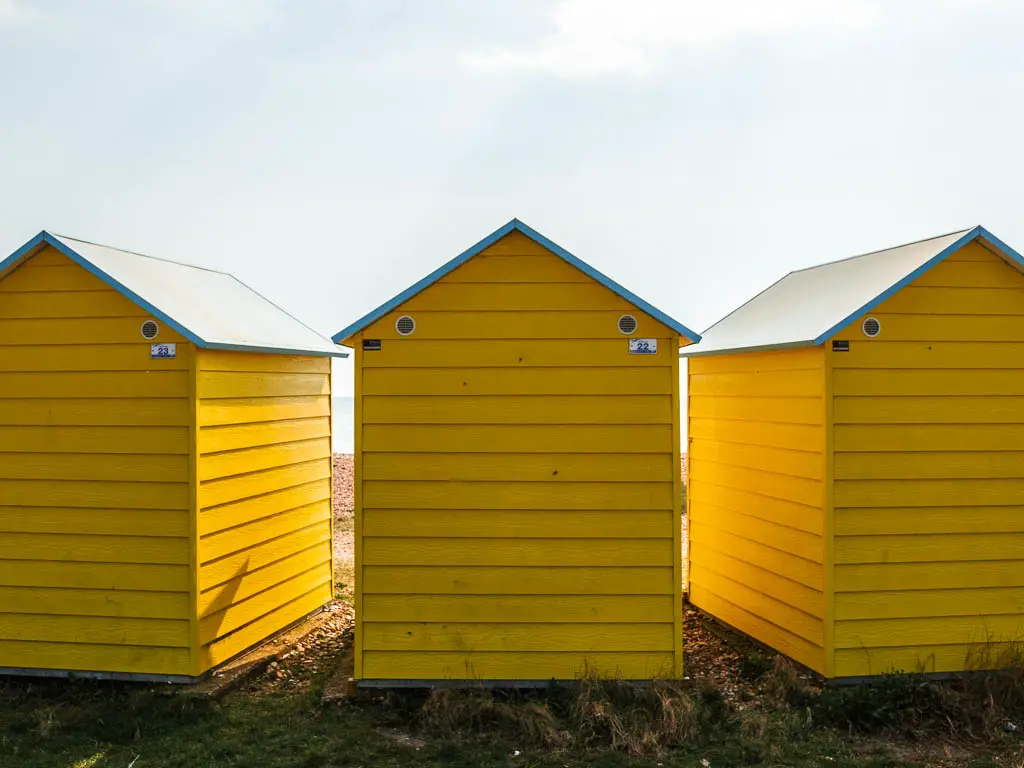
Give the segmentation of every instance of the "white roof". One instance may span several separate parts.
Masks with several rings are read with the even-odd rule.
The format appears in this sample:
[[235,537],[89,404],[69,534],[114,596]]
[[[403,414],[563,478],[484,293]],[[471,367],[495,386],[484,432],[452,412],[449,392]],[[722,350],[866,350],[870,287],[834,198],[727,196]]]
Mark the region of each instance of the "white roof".
[[877,305],[963,246],[977,239],[1010,263],[1024,269],[1024,259],[981,226],[792,272],[704,331],[700,343],[683,348],[679,354],[684,357],[740,351],[754,351],[820,345],[853,320]]
[[348,356],[339,347],[231,275],[226,273],[142,255],[65,236],[43,232],[0,264],[0,278],[46,245],[52,246],[137,304],[145,308],[201,348],[324,356]]

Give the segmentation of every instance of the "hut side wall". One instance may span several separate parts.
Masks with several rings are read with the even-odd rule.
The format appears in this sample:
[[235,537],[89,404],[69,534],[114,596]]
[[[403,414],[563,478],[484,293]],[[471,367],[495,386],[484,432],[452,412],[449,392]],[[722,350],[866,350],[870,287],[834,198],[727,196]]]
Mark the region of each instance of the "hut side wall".
[[881,320],[881,334],[870,340],[860,332],[862,317],[835,338],[851,340],[850,352],[828,352],[833,370],[835,471],[835,672],[837,676],[873,675],[892,670],[950,671],[994,663],[976,655],[984,650],[970,644],[1024,638],[1024,313],[1024,276],[975,242],[963,249],[881,304],[871,315]]
[[[571,679],[589,671],[637,679],[673,674],[681,669],[678,452],[677,336],[611,292],[518,232],[501,240],[357,336],[357,628],[356,676],[365,679]],[[638,318],[637,336],[658,339],[657,355],[631,355],[616,322],[626,312]],[[416,332],[404,338],[394,328],[399,315],[414,317]],[[359,350],[363,338],[381,340],[380,351]]]
[[190,619],[191,615],[189,442],[190,410],[189,374],[194,348],[169,328],[163,326],[156,340],[179,345],[175,359],[150,360],[150,344],[139,332],[147,313],[56,250],[46,248],[0,281],[0,667],[133,673],[190,674]]
[[820,348],[689,358],[689,459],[688,468],[689,546],[689,598],[696,606],[818,671],[824,671],[826,606],[825,553],[825,389],[824,356]]
[[323,358],[199,350],[198,363],[198,479],[199,641],[201,670],[215,666],[321,606],[332,598],[331,529],[330,359]]

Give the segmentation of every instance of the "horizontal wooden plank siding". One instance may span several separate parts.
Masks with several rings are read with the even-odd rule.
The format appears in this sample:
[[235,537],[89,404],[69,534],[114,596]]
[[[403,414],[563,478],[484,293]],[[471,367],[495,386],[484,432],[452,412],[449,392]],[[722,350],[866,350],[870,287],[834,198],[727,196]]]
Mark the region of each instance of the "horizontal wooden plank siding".
[[559,425],[582,424],[661,424],[672,423],[672,399],[670,395],[591,396],[576,395],[438,396],[377,396],[366,394],[363,398],[363,418],[365,424],[555,424]]
[[[429,622],[506,625],[512,623],[520,625],[570,623],[594,624],[621,623],[644,624],[650,622],[651,617],[671,608],[672,597],[668,595],[562,595],[532,595],[527,599],[522,595],[432,595],[416,595],[377,596],[368,604],[365,619],[368,623],[388,622]],[[656,634],[671,630],[671,624],[655,622]],[[607,631],[605,626],[589,626],[584,631]]]
[[190,561],[189,550],[189,368],[193,359],[193,346],[162,322],[157,341],[177,344],[177,357],[154,361],[140,328],[148,313],[57,252],[46,248],[0,281],[0,667],[159,674],[189,674]]
[[[678,340],[669,329],[518,232],[514,232],[362,332],[356,341],[357,451],[357,677],[383,679],[571,679],[590,672],[636,679],[677,674],[682,667],[676,594],[680,565],[673,534],[680,524],[673,431],[680,404],[672,376]],[[637,318],[635,336],[657,339],[656,354],[634,355],[616,323],[625,312]],[[416,330],[404,337],[394,327],[402,314],[414,317]],[[381,340],[380,351],[358,349],[363,338]]]
[[225,661],[324,604],[331,598],[330,401],[330,364],[328,359],[231,352],[200,351],[197,382],[199,423],[198,494],[199,623],[200,667],[204,670]]
[[471,566],[375,565],[363,567],[363,586],[366,593],[385,595],[499,595],[514,583],[517,595],[672,595],[672,573],[663,567],[646,565],[629,567],[600,565],[588,567],[574,566]]
[[825,387],[824,356],[819,348],[692,358],[688,361],[689,445],[688,468],[689,529],[689,594],[691,603],[818,671],[825,671],[825,548],[824,544],[825,462]]
[[1024,416],[1024,276],[980,245],[972,244],[885,301],[871,314],[881,322],[881,334],[868,340],[860,331],[861,317],[836,337],[851,339],[850,352],[833,353],[835,408],[835,631],[837,676],[866,676],[895,670],[941,672],[996,665],[1005,643],[1024,639]]
[[368,508],[363,511],[363,533],[369,537],[397,537],[420,536],[424,537],[517,538],[544,527],[547,538],[578,538],[582,530],[590,537],[619,539],[626,538],[643,539],[661,537],[671,516],[671,511],[628,511],[500,510],[401,510]]
[[[431,652],[400,650],[382,651],[366,650],[364,654],[362,676],[367,679],[423,680],[440,679],[472,680],[476,679],[545,681],[553,679],[566,680],[595,675],[627,680],[643,680],[661,677],[671,677],[674,673],[675,657],[671,652],[653,651],[596,652],[531,650],[526,652],[490,651],[463,651]],[[524,678],[525,669],[537,677]]]
[[611,425],[599,424],[543,425],[488,424],[426,425],[411,424],[395,425],[364,424],[362,428],[364,448],[366,452],[433,453],[439,443],[450,447],[453,452],[462,454],[503,453],[592,453],[620,455],[633,454],[651,455],[659,453],[665,442],[671,440],[672,425]]

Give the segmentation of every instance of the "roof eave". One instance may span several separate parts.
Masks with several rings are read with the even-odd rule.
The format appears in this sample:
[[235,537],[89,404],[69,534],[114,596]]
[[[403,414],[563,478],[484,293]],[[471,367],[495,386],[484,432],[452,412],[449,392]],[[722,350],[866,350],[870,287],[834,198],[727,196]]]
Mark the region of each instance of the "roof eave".
[[48,233],[44,230],[39,233],[28,241],[7,257],[0,262],[0,280],[9,271],[15,268],[24,260],[35,253],[38,249],[47,244]]
[[349,352],[339,348],[336,352],[325,349],[299,348],[289,347],[274,347],[259,345],[249,345],[226,342],[209,341],[204,344],[205,349],[224,351],[255,352],[274,354],[282,354],[313,357],[328,357],[345,358],[349,357]]
[[88,260],[59,238],[44,230],[36,237],[41,239],[40,244],[44,243],[53,247],[67,257],[125,297],[145,310],[200,348],[206,348],[207,342],[191,330],[128,288]]
[[438,280],[511,232],[516,228],[517,220],[514,219],[433,271],[423,278],[391,299],[372,310],[331,337],[332,341],[339,344],[345,343],[354,335],[424,290]]
[[627,301],[680,335],[695,343],[700,342],[701,336],[658,309],[563,248],[522,222],[513,219],[516,229],[526,235],[545,248],[553,252],[591,278],[616,293]]
[[43,230],[0,263],[0,277],[45,246],[51,246],[125,297],[147,311],[199,348],[215,350],[259,352],[308,356],[348,357],[349,353],[339,349],[335,352],[326,349],[271,347],[259,345],[243,345],[209,340],[202,338],[169,315],[150,303],[89,261],[59,237]]
[[980,226],[976,228],[978,231],[978,238],[986,241],[1004,253],[1019,269],[1024,270],[1024,258],[1021,254],[983,227]]
[[814,340],[807,339],[791,342],[755,345],[745,347],[725,348],[720,348],[700,350],[699,346],[682,348],[679,352],[679,358],[729,355],[734,354],[743,354],[756,352],[775,351],[815,346]]
[[[860,316],[870,311],[953,254],[980,236],[989,234],[980,226],[976,226],[968,231],[962,236],[871,300],[863,305],[814,339],[814,345],[821,345]],[[999,246],[1006,248],[1008,254],[1013,254],[1017,260],[1022,258],[1007,246]],[[1024,259],[1019,262],[1024,265]],[[996,241],[994,236],[988,235]]]

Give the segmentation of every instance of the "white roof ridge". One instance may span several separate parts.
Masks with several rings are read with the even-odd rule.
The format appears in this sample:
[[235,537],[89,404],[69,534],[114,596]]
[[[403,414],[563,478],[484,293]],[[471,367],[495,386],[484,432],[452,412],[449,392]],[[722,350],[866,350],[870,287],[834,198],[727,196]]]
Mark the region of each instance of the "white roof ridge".
[[978,241],[1024,270],[1024,258],[981,226],[972,227],[791,271],[734,309],[704,331],[700,343],[681,349],[681,357],[769,350],[820,345],[862,314],[873,310],[883,301],[968,244]]
[[199,348],[268,353],[339,357],[349,356],[324,335],[299,319],[231,273],[152,256],[43,230],[0,263],[0,280],[45,246],[52,247],[126,298],[147,311]]
[[109,245],[87,240],[69,235],[51,232],[52,235],[63,240],[68,240],[96,247],[103,248],[127,254],[133,256],[204,271],[234,277],[231,273],[224,271],[167,258],[159,257]]
[[804,272],[883,253],[956,235],[964,235],[979,227],[974,226],[966,228],[955,230],[936,236],[910,241],[899,245],[879,249],[820,263],[806,267],[791,270],[785,277],[795,273]]
[[223,272],[223,274],[232,279],[250,291],[258,297],[310,331],[323,338],[323,340],[331,344],[334,344],[330,337],[317,330],[260,292],[231,273]]

